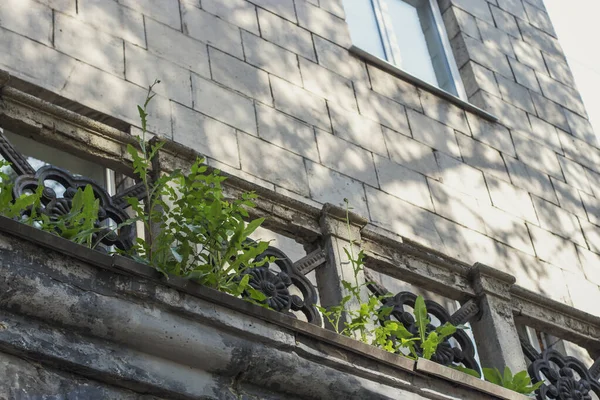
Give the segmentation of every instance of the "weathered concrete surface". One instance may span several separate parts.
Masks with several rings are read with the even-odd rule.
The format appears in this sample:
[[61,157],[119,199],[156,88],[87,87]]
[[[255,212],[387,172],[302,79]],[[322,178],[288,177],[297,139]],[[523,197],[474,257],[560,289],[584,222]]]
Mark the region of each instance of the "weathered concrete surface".
[[[482,399],[481,394],[453,383],[418,374],[407,368],[379,358],[377,349],[368,354],[362,350],[349,351],[343,340],[329,334],[328,343],[303,333],[321,329],[312,326],[304,331],[279,326],[224,306],[177,291],[153,280],[151,272],[131,269],[123,276],[106,262],[106,257],[37,230],[36,244],[5,233],[0,233],[0,367],[6,371],[0,384],[0,395],[7,399],[72,398],[267,399],[442,399]],[[43,248],[43,243],[74,246],[69,252],[80,259],[87,258],[87,263],[61,253]],[[130,274],[145,274],[150,280]],[[33,228],[24,227],[20,235]],[[121,263],[122,274],[127,267]]]

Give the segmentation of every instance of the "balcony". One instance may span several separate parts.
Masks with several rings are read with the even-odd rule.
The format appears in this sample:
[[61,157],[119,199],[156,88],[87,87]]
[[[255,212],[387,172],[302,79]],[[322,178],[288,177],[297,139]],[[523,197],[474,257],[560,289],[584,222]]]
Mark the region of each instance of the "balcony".
[[[0,364],[6,370],[0,393],[11,398],[34,398],[47,394],[78,395],[85,398],[136,398],[143,394],[158,398],[365,399],[420,398],[435,399],[525,398],[516,393],[449,368],[458,365],[477,370],[483,366],[516,371],[527,370],[534,381],[544,382],[536,395],[538,399],[600,398],[600,319],[515,285],[515,277],[482,264],[468,265],[377,227],[360,217],[330,204],[320,207],[282,195],[235,176],[228,176],[223,188],[230,199],[252,189],[259,196],[249,218],[266,217],[264,228],[288,245],[266,251],[277,259],[256,272],[257,287],[272,301],[269,309],[197,284],[193,280],[162,274],[153,268],[126,257],[93,250],[11,219],[0,217]],[[346,292],[341,280],[353,271],[343,249],[363,250],[365,265],[363,280],[372,294],[391,294],[385,305],[393,308],[391,316],[409,328],[418,293],[426,297],[431,324],[468,325],[469,329],[459,330],[439,346],[432,360],[405,358],[334,332],[315,306],[329,307],[338,304]],[[132,176],[131,160],[124,148],[134,140],[129,134],[54,105],[12,87],[4,87],[0,127],[17,134],[31,135],[54,147],[67,148],[127,176]],[[23,155],[2,136],[0,154],[14,165],[22,190],[34,190],[46,180],[56,182],[65,189],[65,195],[47,196],[44,205],[49,208],[91,181],[48,166],[36,172]],[[584,348],[597,361],[590,367],[549,347],[539,352],[524,335],[524,326]],[[156,175],[188,167],[199,155],[177,143],[166,142],[153,166]],[[127,218],[126,196],[142,196],[139,184],[111,196],[100,186],[93,187],[107,218],[118,224]],[[130,248],[135,232],[124,230],[121,235],[103,237],[103,246]],[[289,248],[299,254],[292,258]]]

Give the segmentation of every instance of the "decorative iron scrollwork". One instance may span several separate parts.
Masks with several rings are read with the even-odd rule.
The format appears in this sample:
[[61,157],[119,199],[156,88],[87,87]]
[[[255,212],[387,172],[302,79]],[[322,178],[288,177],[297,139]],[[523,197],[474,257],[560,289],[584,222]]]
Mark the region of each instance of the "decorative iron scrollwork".
[[[435,353],[432,357],[432,361],[448,366],[461,364],[480,373],[481,372],[478,364],[475,359],[475,348],[469,336],[462,330],[458,329],[455,333],[439,344]],[[417,295],[409,292],[401,292],[396,295],[385,302],[385,306],[393,307],[391,314],[398,322],[402,323],[407,330],[417,336],[418,331],[413,314],[405,309],[406,306],[414,308]],[[441,325],[447,322],[452,323],[452,318],[446,309],[438,303],[431,300],[426,300],[425,304],[431,320],[438,320]],[[432,324],[427,325],[427,332],[432,332],[436,327]],[[417,352],[421,355],[421,349],[417,348]]]
[[541,354],[531,347],[525,338],[521,338],[521,343],[526,355],[532,362],[528,367],[528,371],[533,383],[544,382],[542,386],[536,391],[536,399],[541,400],[593,400],[592,392],[600,399],[600,383],[593,373],[593,367],[589,369],[580,361],[573,357],[563,355],[555,349],[547,349]]
[[[263,293],[267,297],[266,302],[270,307],[279,312],[285,313],[293,316],[292,311],[298,311],[304,314],[308,322],[318,325],[322,324],[319,312],[314,305],[317,303],[317,296],[315,288],[307,278],[295,268],[291,260],[280,250],[274,247],[269,247],[266,251],[256,258],[256,262],[262,260],[268,257],[276,257],[273,263],[266,263],[260,267],[248,269],[244,274],[250,275],[249,284],[251,287]],[[289,289],[296,286],[301,296],[292,293]]]
[[[122,250],[128,250],[132,247],[135,236],[135,229],[133,225],[120,226],[129,218],[125,210],[128,206],[122,194],[111,197],[106,190],[89,178],[75,176],[65,170],[49,165],[41,168],[36,172],[23,155],[15,149],[0,130],[0,153],[10,164],[17,175],[13,188],[13,195],[15,199],[25,193],[37,191],[40,185],[43,189],[42,194],[41,209],[36,211],[45,214],[51,218],[57,218],[70,212],[73,198],[78,189],[82,189],[89,185],[93,189],[94,195],[99,201],[100,205],[96,227],[101,229],[107,227],[95,234],[95,239],[100,243],[108,247],[114,246]],[[139,198],[143,198],[145,194],[144,186],[136,185],[127,192]],[[61,186],[64,191],[61,197],[56,193],[55,188]],[[112,226],[119,226],[118,230],[109,229]]]

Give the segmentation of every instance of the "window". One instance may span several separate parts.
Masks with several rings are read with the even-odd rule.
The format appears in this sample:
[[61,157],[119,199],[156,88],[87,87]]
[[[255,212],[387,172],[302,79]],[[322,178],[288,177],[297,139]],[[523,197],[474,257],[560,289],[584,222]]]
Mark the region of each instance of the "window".
[[348,24],[354,46],[363,51],[369,53],[394,65],[403,71],[427,83],[463,99],[466,97],[450,47],[436,0],[344,0]]
[[[46,165],[50,164],[57,167],[65,169],[76,175],[82,176],[93,179],[97,183],[108,191],[111,195],[115,193],[114,172],[90,161],[75,156],[43,144],[33,139],[3,130],[4,135],[17,150],[27,157],[27,160],[36,171]],[[53,187],[58,196],[62,196],[64,189],[58,184]],[[11,171],[8,167],[6,172]]]

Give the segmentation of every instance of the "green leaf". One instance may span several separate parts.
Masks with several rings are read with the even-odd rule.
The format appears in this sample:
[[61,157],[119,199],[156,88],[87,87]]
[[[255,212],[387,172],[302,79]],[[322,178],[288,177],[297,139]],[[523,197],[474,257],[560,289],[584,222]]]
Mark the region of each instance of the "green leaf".
[[513,381],[513,376],[511,371],[509,367],[505,365],[503,377],[503,381],[505,384],[512,383]]
[[421,342],[425,342],[426,338],[426,327],[430,322],[424,299],[421,295],[416,298],[414,309],[414,313],[416,324],[420,338],[421,338]]
[[497,368],[482,368],[483,374],[486,381],[493,383],[500,386],[504,386],[503,384],[503,380],[502,376]]
[[439,338],[437,333],[434,331],[428,335],[426,340],[422,342],[421,346],[423,351],[423,358],[430,360],[437,348],[440,342],[440,338]]

